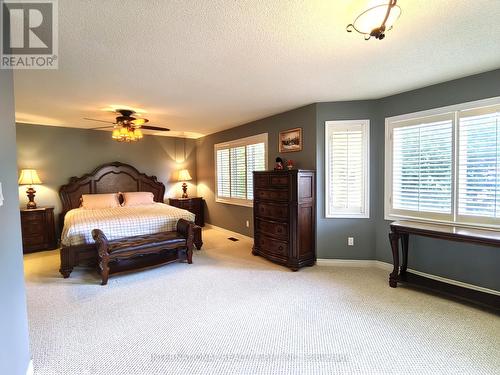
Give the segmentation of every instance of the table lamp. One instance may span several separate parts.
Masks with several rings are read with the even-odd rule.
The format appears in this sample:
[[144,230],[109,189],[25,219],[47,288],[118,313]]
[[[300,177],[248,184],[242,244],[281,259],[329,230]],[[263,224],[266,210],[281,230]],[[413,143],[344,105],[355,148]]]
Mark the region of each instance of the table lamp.
[[32,169],[23,169],[20,174],[19,181],[18,180],[19,185],[27,185],[28,187],[27,191],[26,191],[29,201],[27,204],[27,209],[33,209],[38,208],[34,200],[35,195],[36,191],[34,189],[32,185],[37,184],[41,184],[42,182],[39,177],[36,170]]
[[178,181],[183,182],[182,187],[183,192],[182,197],[183,198],[188,198],[187,189],[187,185],[185,181],[189,181],[192,180],[192,179],[187,169],[183,169],[179,171],[178,176]]

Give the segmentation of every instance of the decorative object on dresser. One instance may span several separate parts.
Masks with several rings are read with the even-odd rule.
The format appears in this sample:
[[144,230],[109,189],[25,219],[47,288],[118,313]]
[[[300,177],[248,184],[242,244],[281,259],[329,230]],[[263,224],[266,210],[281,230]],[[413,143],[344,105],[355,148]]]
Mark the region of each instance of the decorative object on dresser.
[[195,224],[202,227],[205,225],[204,220],[204,201],[202,197],[193,197],[189,198],[169,198],[169,205],[179,208],[187,210],[195,214],[196,215]]
[[19,185],[27,185],[28,187],[26,192],[29,200],[27,204],[27,209],[35,209],[37,206],[34,200],[35,195],[36,191],[34,190],[33,185],[38,184],[43,184],[39,177],[36,170],[32,169],[23,169],[20,174],[19,181],[18,180]]
[[29,209],[20,209],[23,247],[23,253],[29,253],[42,250],[48,250],[55,249],[57,246],[55,231],[54,216],[54,207],[39,207],[41,208]]
[[187,169],[183,169],[178,172],[178,180],[179,182],[183,182],[182,185],[183,195],[182,193],[182,198],[188,198],[187,190],[187,186],[186,181],[188,181],[192,180],[192,177],[190,175],[188,170]]
[[[62,227],[65,216],[69,211],[80,207],[80,200],[83,194],[95,194],[125,192],[151,192],[154,197],[154,202],[163,203],[164,199],[165,187],[163,183],[159,182],[155,176],[149,176],[140,172],[133,166],[119,162],[113,162],[101,166],[97,168],[92,172],[81,177],[72,177],[67,185],[62,186],[59,191],[62,204],[62,212],[59,219]],[[97,250],[95,242],[81,245],[65,246],[61,246],[61,261],[60,272],[65,278],[69,277],[74,267],[78,265],[97,265]],[[201,227],[195,227],[195,244],[198,249],[202,247],[201,231]]]
[[254,198],[254,244],[252,254],[258,255],[296,271],[301,267],[314,265],[316,261],[315,238],[315,172],[310,170],[285,170],[281,171],[275,171],[253,172]]
[[294,152],[301,151],[303,147],[303,143],[302,128],[296,128],[283,131],[279,132],[279,153],[290,152]]

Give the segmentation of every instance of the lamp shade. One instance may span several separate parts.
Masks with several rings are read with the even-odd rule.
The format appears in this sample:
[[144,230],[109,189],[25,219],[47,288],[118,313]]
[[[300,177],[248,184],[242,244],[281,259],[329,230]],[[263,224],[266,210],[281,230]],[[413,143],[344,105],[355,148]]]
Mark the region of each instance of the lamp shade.
[[192,179],[192,178],[189,173],[187,169],[183,169],[179,171],[178,176],[178,181],[188,181]]
[[18,180],[19,185],[26,185],[41,184],[42,182],[39,177],[36,170],[32,169],[23,169],[20,174],[19,181]]

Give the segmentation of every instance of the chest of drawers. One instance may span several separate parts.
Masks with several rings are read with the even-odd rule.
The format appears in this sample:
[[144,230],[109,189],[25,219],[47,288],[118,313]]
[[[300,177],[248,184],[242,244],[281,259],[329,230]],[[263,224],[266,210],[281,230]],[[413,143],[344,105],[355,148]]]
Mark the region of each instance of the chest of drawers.
[[54,207],[40,207],[35,209],[21,209],[20,211],[23,246],[23,252],[28,253],[43,250],[53,249],[57,247],[57,243],[55,234],[54,215]]
[[195,224],[202,227],[204,226],[204,202],[203,198],[199,197],[194,197],[190,198],[169,198],[169,205],[183,209],[187,210],[195,214]]
[[315,172],[308,170],[292,170],[290,171],[274,171],[254,172],[254,239],[253,254],[262,256],[274,262],[285,266],[295,271],[304,266],[310,266],[316,262],[315,239]]

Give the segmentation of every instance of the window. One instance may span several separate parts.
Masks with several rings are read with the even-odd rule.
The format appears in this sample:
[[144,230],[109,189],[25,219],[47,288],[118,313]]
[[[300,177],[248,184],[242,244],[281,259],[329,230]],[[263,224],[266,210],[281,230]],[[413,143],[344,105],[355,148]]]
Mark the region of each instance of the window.
[[216,202],[228,203],[246,206],[252,206],[253,196],[253,171],[267,170],[267,152],[268,134],[262,134],[238,140],[215,145],[216,175]]
[[385,219],[407,218],[455,224],[467,224],[477,226],[500,226],[500,104],[500,98],[496,98],[409,115],[404,115],[386,119]]
[[325,210],[327,218],[369,218],[369,120],[358,120],[356,121],[327,121],[325,129],[325,147],[326,189]]

